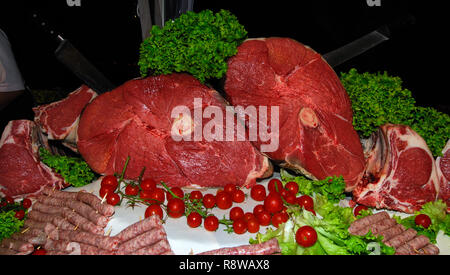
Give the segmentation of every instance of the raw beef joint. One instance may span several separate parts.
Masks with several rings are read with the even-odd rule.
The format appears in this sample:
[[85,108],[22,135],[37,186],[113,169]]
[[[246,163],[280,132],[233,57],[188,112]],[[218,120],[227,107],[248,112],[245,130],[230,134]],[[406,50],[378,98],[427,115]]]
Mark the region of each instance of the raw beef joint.
[[36,194],[40,192],[45,186],[54,186],[59,189],[64,185],[64,180],[57,174],[52,172],[51,168],[40,162],[38,150],[40,146],[48,147],[46,136],[42,134],[39,128],[33,121],[25,120],[14,120],[9,122],[5,128],[0,141],[0,193],[8,196],[17,197]]
[[[362,176],[364,165],[364,159],[362,147],[357,134],[352,125],[352,114],[351,103],[348,96],[339,79],[331,67],[323,60],[321,56],[310,48],[294,40],[287,38],[263,38],[247,40],[239,46],[237,55],[229,59],[225,85],[225,91],[231,104],[246,108],[250,106],[279,106],[279,145],[276,151],[266,153],[270,158],[284,166],[301,172],[313,178],[320,179],[335,175],[342,175],[347,183],[347,191],[351,191]],[[253,143],[259,148],[266,142],[259,139]],[[272,121],[269,113],[267,121]],[[271,129],[276,125],[269,124]]]
[[[131,157],[125,173],[127,178],[136,179],[145,166],[145,177],[150,177],[158,182],[163,181],[172,186],[222,186],[230,182],[243,186],[251,186],[259,178],[272,175],[271,163],[247,140],[239,141],[236,135],[229,141],[217,139],[208,140],[207,135],[195,141],[193,136],[201,121],[205,128],[212,119],[203,114],[204,108],[214,106],[223,113],[223,120],[219,119],[219,123],[225,125],[225,114],[226,102],[217,92],[200,83],[196,78],[186,74],[172,74],[131,80],[109,92],[99,95],[86,107],[79,122],[77,147],[80,153],[93,170],[101,174],[112,174],[123,170],[127,157]],[[189,113],[174,112],[178,106],[185,107]],[[195,112],[201,112],[200,119],[196,120]],[[179,134],[180,139],[174,138],[173,133]],[[202,104],[194,109],[196,101]]]
[[366,143],[366,151],[367,167],[363,179],[353,191],[354,197],[358,203],[377,208],[383,208],[410,213],[420,210],[421,206],[427,202],[435,201],[439,192],[439,185],[435,162],[431,152],[422,137],[421,137],[408,126],[400,125],[387,124],[380,127],[378,131]]
[[437,158],[436,161],[437,170],[440,184],[440,189],[439,193],[438,198],[443,200],[447,205],[447,212],[450,212],[450,139],[442,151],[443,155]]

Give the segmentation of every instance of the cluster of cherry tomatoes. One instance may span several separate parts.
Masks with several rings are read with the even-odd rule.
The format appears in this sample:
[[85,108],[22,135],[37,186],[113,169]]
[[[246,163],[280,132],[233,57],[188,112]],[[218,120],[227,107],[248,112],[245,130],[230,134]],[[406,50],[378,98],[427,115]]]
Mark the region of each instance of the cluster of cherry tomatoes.
[[19,220],[23,220],[25,216],[26,212],[27,209],[31,207],[32,203],[30,199],[26,198],[23,199],[19,202],[15,202],[15,201],[12,197],[8,196],[4,197],[0,200],[0,212],[14,210],[15,212],[15,217]]

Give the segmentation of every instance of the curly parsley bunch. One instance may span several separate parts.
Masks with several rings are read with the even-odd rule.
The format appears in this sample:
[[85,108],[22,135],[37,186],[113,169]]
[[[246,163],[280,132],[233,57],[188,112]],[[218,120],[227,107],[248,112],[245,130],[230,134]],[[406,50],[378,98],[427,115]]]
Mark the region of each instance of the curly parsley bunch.
[[140,68],[140,72],[142,76],[164,74],[169,74],[175,72],[186,72],[191,74],[202,82],[211,78],[221,78],[227,70],[227,65],[226,60],[237,53],[237,48],[244,40],[247,36],[247,32],[234,15],[226,10],[222,10],[215,14],[209,10],[204,10],[198,13],[189,11],[176,19],[167,21],[164,27],[153,26],[149,37],[143,41],[140,47],[140,56],[138,64]]
[[389,76],[386,72],[382,73],[360,73],[354,68],[347,73],[341,73],[340,79],[350,98],[352,104],[353,114],[353,124],[356,131],[363,137],[367,137],[377,130],[379,126],[387,123],[408,125],[424,139],[434,156],[438,156],[442,155],[442,150],[450,136],[450,115],[442,113],[430,107],[421,107],[416,105],[416,102],[412,95],[411,91],[402,87],[402,81],[399,77]]

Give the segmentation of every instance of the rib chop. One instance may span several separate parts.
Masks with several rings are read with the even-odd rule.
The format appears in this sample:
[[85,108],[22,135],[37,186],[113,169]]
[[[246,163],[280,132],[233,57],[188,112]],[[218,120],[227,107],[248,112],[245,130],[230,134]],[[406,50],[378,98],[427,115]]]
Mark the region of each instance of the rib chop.
[[47,138],[41,132],[39,128],[33,121],[25,120],[13,120],[8,123],[3,132],[0,142],[0,192],[6,196],[19,197],[38,194],[45,186],[54,186],[59,189],[64,186],[64,180],[50,168],[41,162],[39,158],[39,147],[43,146],[48,149]]
[[408,126],[391,124],[387,124],[380,127],[378,131],[366,142],[366,154],[367,166],[364,176],[362,180],[353,191],[354,198],[358,203],[372,207],[390,209],[410,213],[420,210],[422,205],[431,201],[435,201],[439,192],[439,184],[435,162],[431,152],[423,138],[420,136]]

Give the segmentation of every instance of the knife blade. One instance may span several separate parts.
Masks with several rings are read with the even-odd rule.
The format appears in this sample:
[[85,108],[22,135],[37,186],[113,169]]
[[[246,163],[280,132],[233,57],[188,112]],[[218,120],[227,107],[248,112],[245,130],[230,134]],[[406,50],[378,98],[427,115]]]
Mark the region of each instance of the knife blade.
[[339,48],[327,53],[322,56],[328,63],[331,67],[335,67],[371,49],[385,41],[389,40],[389,28],[385,25],[373,31],[343,46]]
[[48,23],[36,13],[33,13],[32,18],[41,28],[45,32],[57,42],[58,46],[54,53],[56,58],[81,80],[88,86],[100,94],[111,90],[115,88],[115,85],[107,78],[67,39],[63,38],[62,35],[57,33],[54,29],[50,27]]

